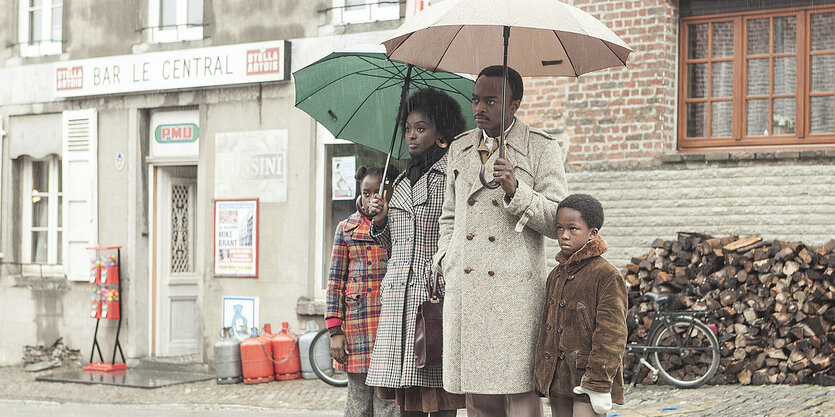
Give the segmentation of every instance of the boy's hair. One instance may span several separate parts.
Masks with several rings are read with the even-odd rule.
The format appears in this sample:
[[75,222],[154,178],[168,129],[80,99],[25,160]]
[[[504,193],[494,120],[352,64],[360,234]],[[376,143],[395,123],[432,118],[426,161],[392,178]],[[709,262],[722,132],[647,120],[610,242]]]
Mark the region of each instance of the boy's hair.
[[405,124],[409,113],[416,110],[427,116],[434,125],[436,129],[449,144],[466,128],[466,122],[463,116],[460,105],[451,97],[442,91],[430,88],[421,89],[411,95],[408,100],[407,105],[401,116],[402,128]]
[[602,204],[598,200],[592,196],[587,194],[573,194],[568,196],[559,203],[558,210],[562,208],[571,208],[580,212],[582,218],[590,228],[602,228],[604,220],[604,216]]
[[[507,80],[510,87],[511,92],[510,96],[513,101],[522,99],[524,90],[522,77],[517,71],[510,67],[507,67],[508,72],[508,76]],[[493,66],[489,66],[483,69],[479,74],[477,78],[482,76],[495,77],[503,77],[503,65],[495,65]]]
[[[371,175],[376,175],[382,177],[383,171],[383,167],[372,167],[368,168],[364,167],[360,167],[355,174],[355,179],[358,181],[362,181],[366,176]],[[394,180],[397,176],[399,174],[397,168],[392,165],[389,165],[389,169],[386,174],[390,182]]]

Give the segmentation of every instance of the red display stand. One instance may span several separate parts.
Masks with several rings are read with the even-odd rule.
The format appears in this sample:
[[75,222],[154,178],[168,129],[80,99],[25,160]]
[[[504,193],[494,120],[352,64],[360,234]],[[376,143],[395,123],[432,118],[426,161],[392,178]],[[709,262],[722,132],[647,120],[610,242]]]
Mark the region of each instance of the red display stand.
[[[121,266],[120,254],[121,246],[111,247],[92,247],[86,249],[95,251],[97,259],[100,251],[116,251],[115,265],[109,266],[94,265],[91,269],[91,273],[89,283],[97,286],[96,297],[91,304],[90,317],[96,319],[96,324],[89,364],[83,368],[84,371],[93,372],[108,372],[126,370],[125,359],[119,339],[121,327],[122,315],[121,301],[122,297],[120,266]],[[97,337],[100,323],[102,319],[109,320],[118,320],[112,359],[109,363],[104,360]],[[120,355],[122,363],[115,363],[117,350]],[[93,362],[96,351],[98,353],[100,362]],[[112,296],[113,292],[112,285],[117,287],[115,297]],[[101,294],[112,294],[109,296],[98,296]]]

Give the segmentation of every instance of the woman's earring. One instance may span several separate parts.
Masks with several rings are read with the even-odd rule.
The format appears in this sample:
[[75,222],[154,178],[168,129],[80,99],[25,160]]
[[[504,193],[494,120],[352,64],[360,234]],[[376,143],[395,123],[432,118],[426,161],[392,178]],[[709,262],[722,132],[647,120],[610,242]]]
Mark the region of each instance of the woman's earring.
[[436,145],[441,148],[447,148],[448,146],[448,142],[444,139],[440,137],[438,137],[435,142]]

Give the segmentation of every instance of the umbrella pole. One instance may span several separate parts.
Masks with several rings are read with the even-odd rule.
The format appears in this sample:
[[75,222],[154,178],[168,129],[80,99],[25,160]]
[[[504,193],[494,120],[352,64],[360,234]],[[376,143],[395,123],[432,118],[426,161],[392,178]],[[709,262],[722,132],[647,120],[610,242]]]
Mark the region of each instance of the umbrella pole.
[[[413,66],[414,65],[408,63],[406,75],[401,92],[401,96],[395,125],[391,140],[390,146],[384,167],[381,183],[380,195],[385,198],[384,191],[385,193],[386,180],[390,162],[396,141],[397,135],[401,121],[401,118],[407,97],[410,86],[410,78]],[[369,218],[375,217],[373,214],[367,213],[363,210],[361,202],[361,196],[358,196],[356,203],[357,209],[364,217]]]
[[[507,61],[508,46],[510,33],[510,26],[503,26],[504,49],[503,52],[503,70],[501,119],[501,129],[498,152],[498,158],[506,158],[505,139],[505,128],[506,106],[506,91],[508,70]],[[485,177],[485,165],[482,163],[479,174],[479,179],[484,187],[490,189],[495,189],[500,186],[498,182],[494,180],[488,182]]]

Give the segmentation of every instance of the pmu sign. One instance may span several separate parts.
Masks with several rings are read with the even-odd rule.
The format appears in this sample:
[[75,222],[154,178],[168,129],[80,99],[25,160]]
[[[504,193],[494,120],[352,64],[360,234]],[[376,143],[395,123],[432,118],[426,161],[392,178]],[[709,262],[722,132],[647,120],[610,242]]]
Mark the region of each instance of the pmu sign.
[[163,124],[158,126],[155,131],[155,138],[157,142],[161,144],[174,143],[189,143],[197,141],[199,130],[196,124],[190,123],[184,123],[182,124]]

